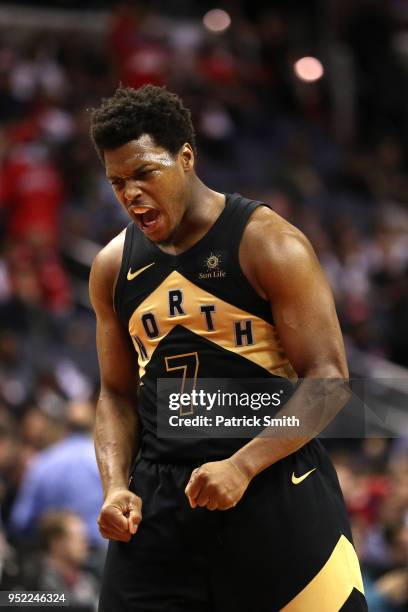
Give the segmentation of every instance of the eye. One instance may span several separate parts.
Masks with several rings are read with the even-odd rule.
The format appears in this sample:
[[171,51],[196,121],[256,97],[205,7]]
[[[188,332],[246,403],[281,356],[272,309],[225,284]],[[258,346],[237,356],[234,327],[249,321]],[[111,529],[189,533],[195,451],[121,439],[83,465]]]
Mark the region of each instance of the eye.
[[138,173],[141,178],[145,178],[152,175],[157,172],[157,170],[152,168],[150,169],[146,169],[139,172],[141,173]]
[[115,179],[111,181],[111,184],[114,189],[120,189],[123,187],[124,183],[125,182],[121,179]]

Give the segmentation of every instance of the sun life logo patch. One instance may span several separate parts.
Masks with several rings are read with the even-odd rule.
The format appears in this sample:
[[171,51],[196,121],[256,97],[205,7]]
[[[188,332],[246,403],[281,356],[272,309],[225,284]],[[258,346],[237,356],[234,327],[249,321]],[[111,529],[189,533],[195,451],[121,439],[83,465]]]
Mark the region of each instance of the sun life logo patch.
[[204,264],[206,271],[198,273],[198,279],[226,278],[226,272],[220,268],[221,260],[222,259],[220,254],[211,252],[204,260]]

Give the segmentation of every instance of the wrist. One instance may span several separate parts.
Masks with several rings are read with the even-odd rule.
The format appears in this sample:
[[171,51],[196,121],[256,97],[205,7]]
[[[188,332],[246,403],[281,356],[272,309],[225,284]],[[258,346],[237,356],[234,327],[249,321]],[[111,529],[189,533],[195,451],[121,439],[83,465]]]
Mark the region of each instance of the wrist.
[[246,478],[250,481],[256,475],[256,471],[254,467],[247,457],[246,457],[238,452],[230,457],[230,461],[239,472]]
[[105,499],[119,491],[128,490],[129,490],[128,482],[124,480],[122,483],[122,481],[109,484],[109,486],[105,487],[104,491],[104,495]]

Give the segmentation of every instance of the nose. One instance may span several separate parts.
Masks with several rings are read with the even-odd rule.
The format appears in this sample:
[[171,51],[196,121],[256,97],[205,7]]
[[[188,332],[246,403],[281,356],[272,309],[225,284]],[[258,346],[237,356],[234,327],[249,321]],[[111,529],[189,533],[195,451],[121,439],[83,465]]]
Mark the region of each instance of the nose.
[[128,203],[134,202],[136,200],[141,196],[142,192],[139,185],[137,181],[133,180],[127,180],[125,186],[123,193],[125,201]]

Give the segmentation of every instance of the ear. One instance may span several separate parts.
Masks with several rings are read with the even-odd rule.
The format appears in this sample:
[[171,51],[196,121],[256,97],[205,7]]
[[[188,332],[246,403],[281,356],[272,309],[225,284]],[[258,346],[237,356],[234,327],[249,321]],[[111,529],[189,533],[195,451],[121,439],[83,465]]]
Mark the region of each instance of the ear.
[[188,172],[194,169],[195,163],[195,157],[193,149],[189,143],[185,143],[181,148],[179,153],[181,162],[183,167],[184,171]]

